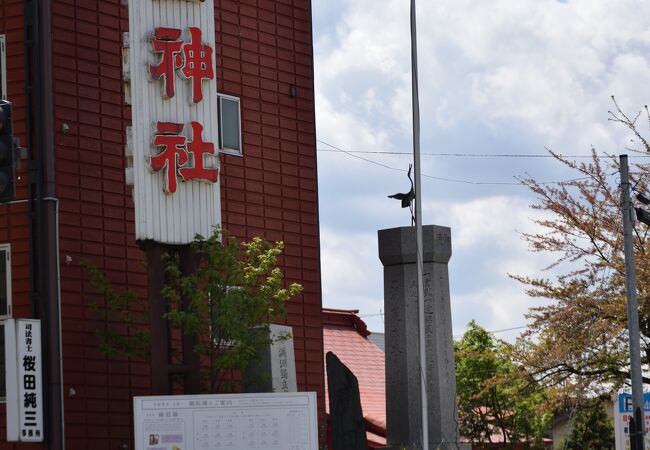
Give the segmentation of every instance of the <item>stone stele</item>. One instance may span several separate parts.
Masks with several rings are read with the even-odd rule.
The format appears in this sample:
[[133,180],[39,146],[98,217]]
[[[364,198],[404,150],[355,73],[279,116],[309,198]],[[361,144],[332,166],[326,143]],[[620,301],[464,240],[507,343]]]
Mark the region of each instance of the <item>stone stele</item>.
[[[387,448],[398,449],[405,447],[410,450],[421,449],[421,421],[422,415],[420,381],[419,331],[416,254],[416,235],[414,226],[379,230],[379,257],[384,267],[386,403],[387,407]],[[451,256],[451,230],[447,227],[429,225],[423,227],[423,280],[425,311],[426,367],[429,445],[430,449],[455,449],[464,447],[458,443],[458,430],[452,330],[448,270],[448,262]]]

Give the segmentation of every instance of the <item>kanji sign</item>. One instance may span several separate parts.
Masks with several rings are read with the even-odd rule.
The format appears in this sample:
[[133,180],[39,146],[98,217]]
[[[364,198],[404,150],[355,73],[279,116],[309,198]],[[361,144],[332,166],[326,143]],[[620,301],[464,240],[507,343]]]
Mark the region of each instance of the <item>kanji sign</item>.
[[148,20],[129,20],[128,50],[130,87],[132,110],[132,131],[129,150],[133,163],[132,167],[136,221],[136,239],[154,241],[171,244],[185,244],[191,242],[197,234],[208,236],[221,223],[218,146],[219,141],[218,102],[216,86],[214,1],[178,1],[141,0],[129,2],[129,17]]
[[5,354],[7,405],[7,441],[36,442],[43,442],[43,405],[41,363],[41,345],[40,321],[24,319],[10,319],[5,322]]
[[191,40],[183,45],[183,49],[184,63],[181,68],[181,73],[192,82],[192,102],[197,103],[203,99],[202,88],[202,81],[205,79],[214,79],[214,74],[212,56],[213,49],[209,46],[201,43],[201,30],[195,26],[188,29],[191,36]]
[[199,122],[193,121],[190,124],[192,131],[192,140],[188,142],[187,149],[188,154],[191,158],[188,165],[180,168],[179,173],[184,181],[195,180],[201,180],[214,183],[218,181],[218,169],[214,168],[209,168],[205,166],[205,157],[215,156],[215,148],[213,143],[209,142],[204,142],[202,137],[203,127]]
[[162,147],[162,150],[155,156],[149,157],[149,164],[153,171],[158,171],[165,170],[165,191],[171,193],[176,192],[177,184],[177,174],[178,166],[186,164],[188,158],[184,149],[186,142],[186,138],[179,133],[184,129],[182,124],[158,122],[156,128],[158,133],[154,137],[152,145],[155,147]]
[[156,127],[158,133],[154,136],[152,144],[155,147],[161,147],[161,151],[157,155],[149,157],[149,163],[152,170],[157,172],[163,170],[165,174],[165,181],[164,188],[167,193],[176,193],[178,174],[183,181],[196,180],[202,180],[214,183],[218,181],[218,169],[206,167],[205,156],[214,157],[215,153],[214,144],[203,141],[202,136],[203,126],[198,122],[192,121],[190,125],[192,132],[192,138],[189,142],[181,133],[184,128],[183,124],[157,122]]
[[203,100],[202,83],[205,79],[214,79],[213,58],[213,48],[201,42],[202,34],[201,29],[197,27],[188,27],[190,38],[187,42],[180,39],[182,33],[181,29],[160,27],[155,30],[152,40],[153,52],[161,54],[160,60],[157,64],[149,66],[149,71],[153,80],[158,80],[162,78],[164,87],[163,92],[167,98],[174,97],[175,93],[174,87],[175,83],[174,72],[179,68],[182,75],[192,83],[192,102],[197,103]]
[[182,31],[178,29],[157,27],[152,40],[152,47],[154,52],[161,53],[161,58],[158,64],[149,66],[149,71],[153,80],[163,79],[164,95],[168,98],[174,97],[175,92],[174,87],[174,79],[175,69],[182,67],[181,49],[184,43],[179,40]]

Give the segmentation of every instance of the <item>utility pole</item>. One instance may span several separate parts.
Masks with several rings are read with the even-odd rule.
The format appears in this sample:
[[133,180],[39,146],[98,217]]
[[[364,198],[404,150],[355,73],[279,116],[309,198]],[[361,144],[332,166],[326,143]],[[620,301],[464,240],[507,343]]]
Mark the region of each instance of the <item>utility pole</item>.
[[630,353],[630,375],[632,386],[632,397],[634,425],[630,427],[630,440],[632,450],[644,450],[645,417],[644,408],[642,374],[640,356],[640,335],[637,298],[636,275],[633,243],[632,238],[632,219],[631,215],[633,210],[630,199],[630,188],[628,162],[627,155],[620,155],[621,197],[621,203],[624,231],[624,243],[628,325]]

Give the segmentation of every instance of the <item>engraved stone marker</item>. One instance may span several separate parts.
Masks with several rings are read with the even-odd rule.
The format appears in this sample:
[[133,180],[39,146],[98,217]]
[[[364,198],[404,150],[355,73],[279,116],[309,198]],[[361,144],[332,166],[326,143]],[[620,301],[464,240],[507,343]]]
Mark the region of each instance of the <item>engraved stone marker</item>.
[[243,376],[244,392],[297,392],[297,385],[292,327],[272,324],[269,327],[270,336],[272,341],[271,345],[260,350],[258,356],[258,360],[252,362],[245,370]]
[[368,445],[361,406],[358,381],[356,377],[340,360],[333,352],[327,352],[326,359],[330,413],[332,428],[332,449],[367,450]]
[[[421,394],[420,387],[416,250],[415,227],[401,227],[379,231],[379,257],[384,267],[385,312],[387,440],[389,448],[398,448],[404,444],[409,450],[421,448]],[[447,264],[451,255],[451,233],[448,227],[429,225],[423,227],[423,277],[425,313],[426,361],[429,443],[431,449],[456,449],[458,438],[456,407],[456,383],[454,369],[453,342],[450,304],[448,270]]]

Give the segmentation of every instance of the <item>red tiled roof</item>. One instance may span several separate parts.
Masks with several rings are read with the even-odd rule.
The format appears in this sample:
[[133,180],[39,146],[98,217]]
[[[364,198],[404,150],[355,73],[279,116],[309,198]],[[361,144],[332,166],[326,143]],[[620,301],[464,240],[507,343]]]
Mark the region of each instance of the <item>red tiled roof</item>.
[[[325,353],[331,351],[351,370],[358,379],[362,411],[365,419],[369,445],[385,445],[386,427],[385,382],[385,365],[384,353],[372,342],[366,338],[370,333],[362,319],[357,314],[359,310],[347,310],[323,309],[323,329],[324,349]],[[329,414],[329,398],[326,390],[326,410]]]

